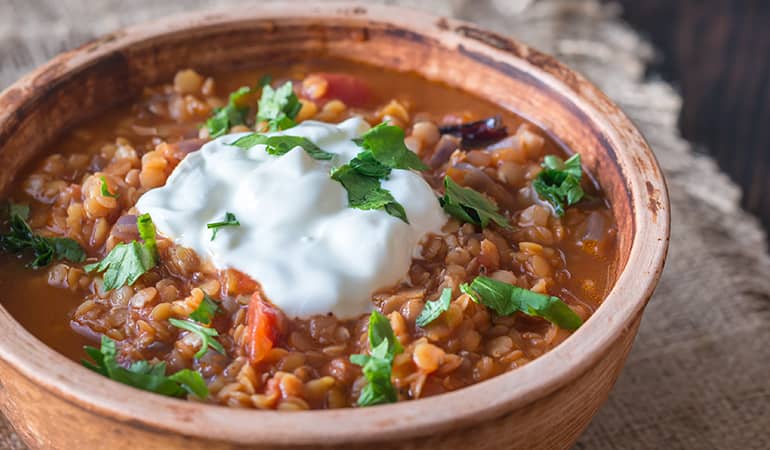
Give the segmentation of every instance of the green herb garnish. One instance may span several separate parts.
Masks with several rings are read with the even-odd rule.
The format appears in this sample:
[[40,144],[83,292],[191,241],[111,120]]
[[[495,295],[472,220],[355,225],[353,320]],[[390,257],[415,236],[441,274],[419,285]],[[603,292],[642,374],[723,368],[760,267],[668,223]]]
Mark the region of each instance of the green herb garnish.
[[240,226],[239,222],[234,214],[226,211],[224,220],[207,224],[207,228],[212,230],[211,242],[214,240],[220,228],[224,227],[233,226]]
[[218,331],[212,328],[208,328],[198,323],[171,318],[168,321],[174,326],[189,331],[199,336],[202,342],[199,351],[194,355],[196,359],[200,359],[207,351],[210,346],[218,352],[225,355],[225,351],[222,345],[213,338],[219,336]]
[[364,210],[383,209],[389,214],[409,223],[406,213],[402,205],[395,200],[391,193],[381,187],[380,181],[388,177],[393,169],[413,170],[424,170],[428,167],[420,160],[418,156],[409,150],[404,143],[404,131],[399,127],[381,123],[368,131],[360,137],[353,140],[357,145],[365,149],[347,164],[336,169],[331,173],[331,178],[341,183],[348,193],[348,202],[350,207]]
[[439,199],[440,204],[447,213],[465,222],[481,226],[483,228],[487,227],[491,221],[504,228],[511,228],[506,217],[499,213],[498,207],[490,200],[482,194],[470,188],[463,187],[458,184],[450,177],[446,176],[444,180],[445,193],[443,197]]
[[294,93],[292,82],[288,81],[277,89],[273,89],[269,84],[264,85],[261,97],[258,103],[258,111],[257,118],[258,122],[266,122],[270,131],[276,131],[290,128],[296,125],[294,119],[302,108],[302,104]]
[[84,366],[111,379],[136,388],[172,397],[182,397],[189,393],[203,399],[207,398],[209,393],[207,386],[199,372],[188,369],[183,369],[169,376],[165,375],[167,363],[163,362],[152,364],[147,361],[137,361],[127,368],[120,366],[117,361],[117,351],[115,342],[103,334],[100,349],[89,346],[84,347],[87,354],[92,358],[94,362],[82,360]]
[[208,294],[204,293],[204,297],[199,305],[189,316],[192,320],[206,325],[210,325],[212,320],[219,308],[218,304],[211,298]]
[[34,258],[27,266],[34,269],[46,266],[55,260],[65,259],[77,263],[82,262],[85,258],[85,252],[75,240],[69,238],[45,237],[34,234],[27,221],[29,214],[29,207],[25,205],[9,204],[9,232],[0,235],[0,249],[5,252],[14,253],[21,253],[30,249],[33,254]]
[[252,93],[252,89],[246,86],[244,86],[230,94],[228,104],[224,107],[215,110],[213,116],[208,119],[205,125],[209,132],[210,137],[218,137],[228,133],[232,126],[244,124],[249,110],[249,106],[243,106],[243,98]]
[[565,212],[565,207],[578,203],[585,195],[580,183],[582,177],[581,158],[579,154],[575,154],[565,161],[555,155],[547,155],[542,165],[544,168],[533,181],[533,186],[538,195],[552,206],[556,216],[562,216]]
[[352,140],[359,146],[370,152],[372,158],[387,168],[396,169],[404,169],[425,170],[429,167],[424,164],[416,154],[407,148],[404,142],[404,132],[400,127],[391,125],[387,123],[381,123],[366,132],[360,137]]
[[394,333],[387,317],[375,310],[370,316],[368,333],[370,346],[370,355],[360,354],[351,355],[350,359],[352,363],[363,367],[363,372],[367,382],[366,386],[362,389],[358,399],[358,406],[371,406],[379,404],[396,402],[398,399],[397,392],[391,381],[392,366],[395,355],[402,352],[403,348]]
[[334,154],[326,152],[308,139],[304,137],[294,136],[269,136],[262,134],[252,133],[242,136],[230,144],[244,149],[248,149],[261,144],[265,145],[265,151],[270,154],[276,156],[281,156],[298,147],[302,148],[308,155],[317,160],[329,160],[333,158]]
[[88,273],[95,271],[104,272],[103,276],[104,288],[109,291],[127,285],[132,285],[145,273],[156,266],[158,262],[158,253],[154,225],[148,213],[137,217],[137,226],[140,236],[144,242],[133,241],[116,245],[102,261],[84,266],[84,270]]
[[463,283],[460,287],[463,292],[471,296],[473,300],[494,310],[498,315],[505,316],[510,315],[516,312],[521,312],[530,316],[540,317],[549,321],[564,329],[574,330],[582,325],[582,319],[565,303],[557,297],[538,293],[484,276],[477,276],[470,285]]
[[118,198],[119,194],[114,194],[110,191],[108,187],[106,177],[101,175],[100,179],[101,183],[101,195],[105,197],[116,198]]
[[331,178],[341,183],[348,193],[348,203],[350,207],[365,210],[383,209],[389,214],[400,219],[405,222],[409,223],[403,206],[397,202],[390,192],[381,188],[379,178],[367,176],[357,171],[349,163],[334,170],[331,175]]
[[444,312],[448,310],[450,305],[452,292],[452,288],[444,288],[438,300],[427,302],[416,320],[416,326],[424,327],[439,317]]

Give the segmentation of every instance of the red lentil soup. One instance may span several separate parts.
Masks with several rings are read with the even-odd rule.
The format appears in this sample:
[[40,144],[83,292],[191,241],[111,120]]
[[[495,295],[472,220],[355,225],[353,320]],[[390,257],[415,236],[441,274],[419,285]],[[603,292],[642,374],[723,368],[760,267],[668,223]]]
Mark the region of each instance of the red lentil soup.
[[[91,363],[103,374],[155,392],[236,407],[290,410],[336,408],[415,399],[455,390],[523,366],[562,342],[598,308],[611,286],[616,258],[616,226],[609,203],[588,173],[569,175],[580,195],[563,191],[568,153],[542,131],[520,117],[462,91],[409,74],[395,73],[343,61],[322,61],[220,74],[181,70],[170,83],[147,87],[140,98],[83,124],[54,141],[17,179],[7,201],[30,208],[20,214],[28,225],[27,246],[8,241],[15,231],[12,212],[3,220],[3,253],[0,257],[0,300],[13,316],[42,341],[77,362],[86,357],[84,345],[93,346]],[[207,120],[228,104],[228,95],[242,86],[254,86],[267,73],[276,87],[291,79],[299,103],[292,115],[297,124],[309,119],[335,123],[358,114],[373,126],[384,121],[404,129],[406,146],[428,166],[420,173],[440,198],[444,194],[446,178],[481,195],[503,221],[473,222],[461,213],[450,215],[440,234],[425,235],[401,284],[380,289],[370,300],[379,315],[340,319],[330,314],[298,318],[289,317],[262,295],[258,282],[234,270],[218,270],[202,256],[157,235],[157,263],[131,282],[106,290],[103,271],[83,268],[105,259],[118,245],[140,241],[135,203],[146,191],[163,185],[178,163],[211,139]],[[536,308],[496,308],[474,284],[479,277],[528,293],[537,294],[536,301],[566,306],[571,326]],[[244,120],[226,123],[231,132],[264,130],[266,123],[255,120],[260,88],[236,99]],[[70,238],[85,252],[85,259],[67,256],[56,248],[57,238]],[[384,329],[388,350],[377,353],[369,332],[374,325]],[[201,379],[205,389],[191,387],[179,373]],[[43,254],[38,268],[29,268],[30,260]],[[550,183],[551,191],[536,189],[537,182]],[[174,325],[180,321],[194,325],[195,330]],[[46,245],[55,248],[53,257],[45,255]],[[203,320],[206,304],[213,313]],[[547,192],[556,192],[556,200],[549,201]],[[158,389],[158,380],[173,387]],[[480,216],[464,208],[473,220]]]

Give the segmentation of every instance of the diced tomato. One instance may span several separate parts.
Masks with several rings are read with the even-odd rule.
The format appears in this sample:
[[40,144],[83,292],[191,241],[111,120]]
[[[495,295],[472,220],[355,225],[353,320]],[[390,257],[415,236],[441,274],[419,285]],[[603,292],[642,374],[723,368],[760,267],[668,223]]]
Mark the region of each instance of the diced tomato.
[[350,107],[362,107],[367,105],[371,99],[372,94],[368,84],[356,77],[348,74],[320,72],[308,75],[303,82],[303,93],[306,97],[315,101],[325,102],[330,100],[337,99],[341,101]]
[[280,337],[280,321],[279,312],[266,301],[262,297],[261,293],[258,289],[252,296],[248,307],[247,324],[247,337],[246,344],[250,359],[253,364],[258,363],[263,360],[278,341]]
[[259,285],[247,275],[239,271],[232,269],[227,269],[224,273],[226,292],[230,295],[238,295],[247,294],[258,289]]

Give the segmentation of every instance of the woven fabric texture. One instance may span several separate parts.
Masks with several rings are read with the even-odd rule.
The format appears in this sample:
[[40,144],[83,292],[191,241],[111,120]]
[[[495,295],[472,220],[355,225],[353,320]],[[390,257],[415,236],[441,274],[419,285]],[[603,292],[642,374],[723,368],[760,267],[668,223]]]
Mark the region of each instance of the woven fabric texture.
[[[620,378],[610,397],[576,445],[580,449],[770,449],[770,267],[765,238],[756,221],[737,206],[740,192],[716,167],[712,160],[693,151],[692,145],[680,138],[676,126],[681,99],[668,83],[644,77],[647,63],[655,56],[653,49],[618,18],[620,11],[614,4],[599,4],[597,0],[389,0],[381,3],[408,5],[467,20],[511,36],[555,56],[591,79],[622,107],[646,135],[667,177],[673,210],[671,245],[667,266],[658,289],[646,311],[638,337]],[[249,7],[245,0],[132,0],[3,0],[0,4],[0,89],[61,51],[118,28],[173,13],[211,7]],[[0,417],[0,449],[26,448],[5,420]]]

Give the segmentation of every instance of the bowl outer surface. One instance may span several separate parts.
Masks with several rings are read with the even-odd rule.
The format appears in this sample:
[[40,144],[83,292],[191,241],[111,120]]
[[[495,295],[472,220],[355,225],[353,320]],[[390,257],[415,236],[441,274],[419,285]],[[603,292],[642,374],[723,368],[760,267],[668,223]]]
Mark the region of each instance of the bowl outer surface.
[[[184,436],[244,444],[297,445],[361,443],[426,436],[492,420],[533,404],[571,383],[606,358],[615,357],[613,382],[635,333],[640,315],[656,284],[665,260],[669,233],[669,206],[665,183],[652,152],[626,116],[594,86],[553,59],[506,38],[476,28],[472,25],[400,8],[334,4],[312,5],[302,8],[269,4],[251,8],[247,11],[194,13],[124,30],[60,56],[0,93],[0,162],[7,172],[21,165],[7,149],[15,131],[21,128],[37,103],[101,62],[123,61],[154,46],[193,39],[198,35],[234,27],[255,26],[268,31],[292,24],[334,35],[340,29],[361,29],[361,35],[353,33],[351,42],[375,40],[381,35],[405,42],[403,47],[394,47],[393,59],[412,44],[440,52],[460,53],[488,69],[477,77],[517,78],[532,89],[558,97],[560,104],[593,129],[591,139],[600,140],[604,150],[592,150],[587,159],[588,169],[609,168],[616,178],[600,181],[623,216],[619,220],[621,246],[624,254],[618,266],[623,269],[607,299],[587,323],[557,348],[522,368],[466,388],[431,398],[369,408],[288,413],[234,409],[166,398],[117,384],[85,369],[55,352],[28,333],[0,307],[0,358],[6,368],[47,391],[58,399],[82,410],[112,418],[116,424],[157,431],[167,431]],[[484,84],[476,84],[482,96],[508,107],[504,98],[487,95]],[[563,124],[539,122],[560,139]],[[296,42],[289,43],[313,54],[319,48]],[[400,61],[371,59],[370,63],[396,66]],[[443,78],[429,67],[421,73],[430,77]],[[143,66],[145,77],[160,76]],[[353,58],[366,59],[354,49]],[[612,351],[621,342],[623,351]],[[474,72],[467,75],[471,87]],[[571,137],[566,144],[578,142]]]

